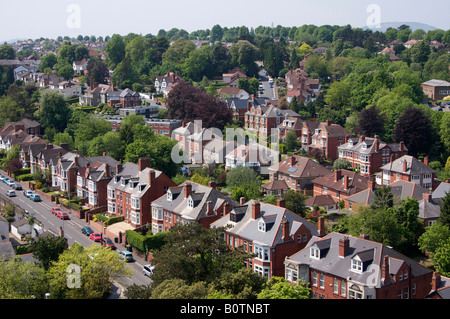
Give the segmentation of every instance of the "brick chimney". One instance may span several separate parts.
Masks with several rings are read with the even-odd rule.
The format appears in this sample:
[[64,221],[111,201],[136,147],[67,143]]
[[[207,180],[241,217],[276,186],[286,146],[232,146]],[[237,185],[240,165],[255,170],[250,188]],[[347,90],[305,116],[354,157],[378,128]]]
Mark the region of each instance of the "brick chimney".
[[368,187],[370,190],[375,191],[376,185],[376,183],[372,177],[369,177],[368,182]]
[[[105,166],[105,171],[104,176],[108,178],[111,177],[110,166],[110,165],[106,163]],[[89,167],[90,166],[88,162],[86,165],[86,167]]]
[[399,143],[400,145],[399,149],[400,147],[400,151],[406,150],[405,149],[404,141],[402,141]]
[[319,236],[324,236],[326,232],[325,233],[324,217],[322,216],[321,215],[318,219],[318,230]]
[[348,252],[349,248],[349,239],[348,237],[344,237],[339,240],[339,256],[341,257],[345,257],[345,254]]
[[361,135],[359,141],[361,143],[365,141],[365,136],[363,135]]
[[286,217],[284,217],[281,222],[282,232],[282,240],[285,241],[291,240],[290,239],[289,232],[290,226],[288,221]]
[[216,189],[216,183],[213,181],[209,181],[208,184],[208,186],[214,189]]
[[144,170],[144,169],[148,167],[149,169],[151,166],[151,159],[147,157],[141,157],[143,158],[139,158],[138,162],[139,170],[140,172]]
[[382,278],[384,281],[384,283],[385,285],[390,283],[389,268],[389,257],[390,256],[386,255],[383,257],[382,274]]
[[346,174],[343,179],[343,181],[344,189],[348,189],[349,185],[349,178]]
[[77,155],[75,158],[74,156],[74,166],[79,166],[78,157]]
[[427,166],[429,165],[429,159],[428,155],[424,157],[423,163]]
[[240,197],[240,198],[239,202],[241,206],[244,205],[246,200],[245,197]]
[[207,201],[206,206],[207,204],[207,215],[210,216],[214,214],[212,203],[212,201]]
[[277,206],[280,207],[285,208],[286,206],[285,200],[282,198],[278,198],[277,201]]
[[289,159],[289,163],[291,167],[295,164],[295,160],[294,156],[291,156]]
[[260,203],[258,202],[253,202],[252,205],[252,219],[257,219],[259,217],[260,213]]
[[441,277],[439,271],[434,271],[432,279],[432,291],[436,291],[439,287]]
[[185,184],[184,189],[184,198],[186,199],[191,194],[192,190],[192,185],[190,183],[186,183],[188,184]]
[[225,202],[223,206],[223,211],[222,216],[226,216],[232,209],[232,206],[227,202]]
[[429,202],[432,200],[432,194],[428,192],[426,192],[422,194],[422,199]]
[[116,175],[120,173],[123,167],[121,163],[117,163],[119,164],[116,164],[115,173]]
[[403,161],[403,172],[406,173],[407,169],[407,162],[405,158]]
[[151,186],[155,183],[156,179],[156,174],[155,170],[151,169],[149,173],[149,185]]
[[375,146],[374,144],[375,148],[375,152],[379,152],[379,147],[380,143],[379,136],[377,135],[375,135],[375,140],[374,142]]
[[342,170],[338,169],[334,171],[334,181],[337,182],[341,177],[342,176],[341,171]]

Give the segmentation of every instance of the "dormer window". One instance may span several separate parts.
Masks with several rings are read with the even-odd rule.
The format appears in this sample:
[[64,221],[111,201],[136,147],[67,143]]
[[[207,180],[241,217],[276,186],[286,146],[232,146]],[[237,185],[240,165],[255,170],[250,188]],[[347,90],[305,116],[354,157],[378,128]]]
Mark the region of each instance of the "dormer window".
[[315,259],[320,259],[320,250],[316,247],[311,247],[310,250],[310,257],[311,257]]
[[173,193],[169,192],[167,194],[167,199],[168,201],[172,201],[172,194]]
[[194,206],[194,201],[192,199],[188,199],[188,206],[189,208],[193,208]]
[[258,230],[264,232],[266,231],[266,225],[264,221],[259,221],[258,224]]
[[362,269],[363,265],[361,261],[356,259],[352,259],[351,262],[351,270],[359,273],[362,273]]

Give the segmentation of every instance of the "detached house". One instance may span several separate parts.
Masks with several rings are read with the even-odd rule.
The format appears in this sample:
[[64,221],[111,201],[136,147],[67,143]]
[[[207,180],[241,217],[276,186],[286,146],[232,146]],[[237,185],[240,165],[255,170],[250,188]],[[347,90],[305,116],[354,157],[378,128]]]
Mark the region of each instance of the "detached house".
[[292,283],[296,283],[300,280],[308,284],[311,288],[311,297],[315,299],[423,299],[428,296],[432,288],[433,271],[410,259],[387,246],[367,239],[363,237],[355,237],[337,233],[331,233],[323,237],[313,237],[308,243],[305,248],[285,259],[285,279]]
[[399,143],[394,143],[388,144],[381,141],[378,136],[370,138],[362,136],[358,138],[348,138],[346,143],[338,146],[338,154],[339,158],[348,160],[351,164],[353,169],[359,170],[361,175],[365,176],[369,176],[379,171],[381,166],[389,163],[393,159],[401,158],[403,155],[407,155],[408,151],[403,142]]
[[380,168],[382,174],[379,174],[377,183],[385,185],[390,184],[396,181],[401,180],[413,182],[421,186],[426,189],[434,190],[438,184],[435,180],[435,175],[436,171],[428,166],[428,155],[424,159],[424,163],[414,157],[409,155],[405,155],[395,160],[394,160]]
[[177,83],[178,83],[183,80],[179,75],[173,72],[169,72],[163,76],[157,76],[155,79],[154,86],[155,84],[156,93],[160,93],[167,94],[167,89]]
[[269,169],[270,181],[284,181],[289,188],[298,192],[306,193],[312,196],[313,185],[312,181],[317,178],[323,176],[328,175],[332,172],[323,166],[308,158],[296,155],[294,155],[272,166]]
[[221,217],[229,213],[232,209],[239,205],[235,201],[215,189],[215,185],[211,183],[207,186],[188,181],[184,183],[168,189],[167,194],[162,196],[151,203],[152,209],[152,230],[154,234],[157,233],[167,231],[176,224],[180,224],[199,223],[206,227]]
[[233,209],[227,214],[212,224],[211,227],[226,227],[225,234],[225,238],[228,244],[236,249],[241,248],[246,252],[250,254],[256,254],[256,257],[248,260],[246,266],[269,279],[274,276],[284,276],[284,259],[292,254],[305,247],[312,237],[321,236],[325,234],[323,219],[320,219],[319,228],[285,208],[283,199],[279,199],[277,206],[252,200]]
[[87,70],[88,59],[84,59],[80,61],[74,61],[73,64],[74,73],[78,75],[80,75],[84,74],[85,70]]
[[169,177],[162,172],[151,168],[150,158],[140,158],[138,164],[128,162],[124,165],[118,164],[116,167],[116,171],[115,175],[108,184],[107,189],[108,214],[122,216],[134,227],[138,227],[152,222],[151,207],[152,202],[164,194],[170,187],[177,186]]
[[352,134],[340,125],[332,123],[332,121],[328,120],[319,124],[315,129],[314,134],[311,138],[311,142],[308,146],[309,151],[315,149],[320,151],[324,157],[334,160],[338,158],[338,154],[337,147],[345,143],[346,138],[350,137]]

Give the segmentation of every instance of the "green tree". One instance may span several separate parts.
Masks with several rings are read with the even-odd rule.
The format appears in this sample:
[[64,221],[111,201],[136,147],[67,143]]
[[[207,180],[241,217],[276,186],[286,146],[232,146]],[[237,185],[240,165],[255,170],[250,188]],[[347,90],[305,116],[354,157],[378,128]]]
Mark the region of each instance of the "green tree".
[[[56,130],[55,133],[59,132],[63,132],[67,126],[71,113],[71,109],[68,107],[63,95],[55,91],[47,90],[42,93],[39,103],[40,105],[39,110],[37,116],[41,125],[45,132],[50,129]],[[53,140],[53,137],[50,139]]]
[[72,65],[68,64],[66,64],[62,66],[58,69],[58,76],[62,77],[66,80],[70,80],[74,75],[74,71]]
[[16,56],[14,48],[10,45],[4,44],[0,46],[0,60],[10,60],[15,59]]
[[430,226],[426,227],[424,233],[419,236],[418,241],[418,246],[421,251],[430,255],[433,256],[439,247],[440,247],[441,243],[447,241],[450,237],[450,229],[448,225],[444,224],[439,221],[437,221]]
[[300,283],[296,285],[292,285],[282,277],[278,277],[274,276],[266,285],[258,295],[258,299],[309,299],[310,294],[310,290],[305,283]]
[[[125,261],[118,258],[116,252],[98,245],[92,245],[85,248],[78,244],[74,244],[60,255],[58,261],[54,262],[48,270],[50,290],[51,298],[60,299],[98,299],[103,298],[111,292],[112,280],[118,276],[128,276],[132,275],[132,270],[126,266]],[[75,289],[68,284],[68,270],[76,271],[77,266],[81,267],[73,275],[80,275],[79,282],[72,282],[71,284],[80,286]]]
[[121,35],[115,34],[111,37],[111,38],[106,44],[105,49],[108,55],[108,58],[111,64],[111,67],[114,67],[118,65],[124,59],[125,55],[125,44]]
[[376,189],[375,192],[375,196],[371,206],[372,209],[383,209],[385,210],[394,206],[394,199],[391,187],[387,185],[383,185],[382,187]]
[[285,143],[286,145],[286,149],[289,151],[294,151],[298,146],[297,139],[297,135],[294,130],[289,130],[286,134],[286,139]]
[[303,194],[297,192],[293,190],[290,189],[283,194],[283,198],[285,201],[285,205],[286,209],[287,209],[298,215],[302,217],[306,217],[306,208],[305,201],[307,198],[307,196]]
[[234,273],[225,275],[216,280],[212,283],[212,287],[216,293],[211,293],[209,296],[210,299],[216,299],[218,295],[225,296],[229,299],[256,299],[267,281],[265,277],[259,275],[249,268],[242,268]]
[[434,256],[433,255],[433,260],[436,264],[436,269],[444,276],[449,276],[450,274],[450,239],[445,240],[447,241],[442,241],[439,246],[436,250]]
[[440,217],[439,219],[442,224],[450,227],[450,192],[448,193],[446,193],[446,194],[442,201],[440,209]]
[[52,53],[49,53],[47,54],[41,58],[41,62],[40,67],[41,70],[45,70],[47,68],[53,69],[54,65],[57,63],[57,59],[56,55]]
[[333,82],[327,91],[325,100],[328,105],[333,108],[339,109],[350,105],[351,89],[351,85],[345,81],[341,81],[339,82]]
[[48,270],[52,262],[57,261],[59,257],[65,250],[67,246],[67,239],[63,237],[56,237],[51,235],[47,235],[38,239],[31,244],[31,250],[38,259],[45,270]]
[[202,281],[196,282],[189,284],[181,279],[175,278],[173,279],[168,279],[159,284],[152,292],[151,299],[206,299],[210,293],[211,288],[208,284]]
[[210,38],[211,42],[221,41],[223,36],[223,30],[221,26],[217,24],[213,26],[210,33]]

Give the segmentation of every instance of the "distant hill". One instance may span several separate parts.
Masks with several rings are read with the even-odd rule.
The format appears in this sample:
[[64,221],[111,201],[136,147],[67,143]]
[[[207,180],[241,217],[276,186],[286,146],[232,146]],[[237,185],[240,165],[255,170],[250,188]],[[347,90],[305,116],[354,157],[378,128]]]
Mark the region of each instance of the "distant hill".
[[370,29],[374,31],[379,31],[384,32],[389,28],[391,27],[396,29],[400,26],[404,24],[409,26],[413,32],[418,29],[422,29],[426,32],[438,29],[435,27],[427,24],[416,22],[385,22],[387,23],[382,23],[380,24],[380,28],[374,28],[366,26],[362,28],[365,29]]

